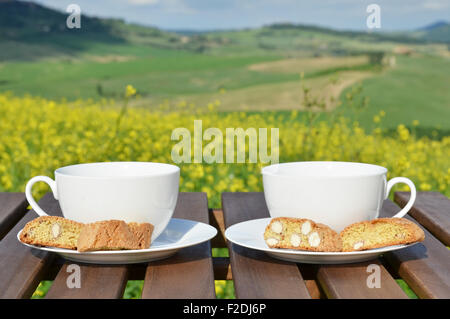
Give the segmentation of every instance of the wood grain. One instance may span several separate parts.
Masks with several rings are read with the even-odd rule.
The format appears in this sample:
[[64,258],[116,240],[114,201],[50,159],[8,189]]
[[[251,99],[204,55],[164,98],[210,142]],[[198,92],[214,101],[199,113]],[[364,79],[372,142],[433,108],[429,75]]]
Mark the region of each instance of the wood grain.
[[[58,273],[52,285],[45,298],[50,299],[113,299],[122,298],[127,281],[128,273],[126,266],[88,265],[67,261]],[[78,265],[80,273],[80,281],[81,287],[71,287],[67,282],[71,283],[71,277],[74,273],[74,269],[66,268],[73,264]]]
[[[234,281],[235,293],[237,298],[247,298],[264,299],[268,298],[281,299],[307,299],[311,298],[302,276],[296,264],[277,260],[269,257],[265,253],[258,251],[249,249],[233,244],[229,244],[230,255],[232,274]],[[239,222],[252,219],[268,217],[269,213],[262,193],[222,193],[222,204],[224,215],[225,226],[229,227]]]
[[[3,239],[0,243],[0,298],[29,298],[51,265],[54,255],[47,252],[27,247],[20,243],[17,238],[17,234],[25,225],[25,224],[38,216],[32,209],[19,221]],[[61,211],[58,202],[54,199],[52,194],[48,194],[43,197],[39,203],[40,207],[51,215],[61,215]]]
[[[450,247],[450,200],[445,196],[437,192],[418,192],[415,202],[408,214],[416,220],[437,238],[446,245]],[[401,207],[405,206],[409,200],[410,196],[410,192],[395,192],[394,199]]]
[[232,277],[231,266],[229,257],[213,257],[213,262],[214,276],[215,280],[230,280],[234,279]]
[[[408,248],[392,252],[387,253],[383,256],[391,265],[393,269],[401,276],[420,298],[450,298],[450,253],[448,249],[426,229],[422,227],[425,233],[425,240]],[[383,205],[380,217],[390,217],[396,214],[400,208],[390,200],[386,200]],[[414,221],[411,217],[406,216],[407,219]]]
[[[407,296],[377,258],[372,261],[345,265],[323,265],[318,268],[318,280],[328,298],[353,299],[408,299]],[[379,272],[380,277],[379,286],[373,284],[377,283],[372,281],[376,272]]]
[[224,233],[225,233],[225,226],[223,216],[223,212],[222,210],[214,209],[209,209],[209,215],[210,225],[214,227],[218,230],[218,235],[211,240],[211,244],[213,248],[226,248],[227,246]]
[[4,237],[15,224],[24,216],[27,211],[28,203],[23,193],[0,193],[0,240]]
[[307,288],[310,295],[312,299],[326,299],[326,297],[319,286],[316,280],[310,280],[306,279],[305,282]]
[[[146,271],[144,285],[142,293],[142,298],[154,299],[159,298],[185,299],[202,298],[202,299],[215,298],[214,275],[210,241],[202,244],[182,249],[175,255],[167,259],[162,260],[149,263]],[[207,197],[205,193],[180,193],[175,211],[173,217],[193,220],[209,224],[208,207]]]

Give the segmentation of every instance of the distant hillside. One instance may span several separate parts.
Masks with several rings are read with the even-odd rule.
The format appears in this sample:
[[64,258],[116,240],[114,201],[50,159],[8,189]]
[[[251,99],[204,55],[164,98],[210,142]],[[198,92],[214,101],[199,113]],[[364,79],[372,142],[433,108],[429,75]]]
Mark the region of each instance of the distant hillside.
[[70,29],[65,25],[68,14],[53,10],[32,2],[9,0],[0,0],[0,60],[19,59],[32,59],[44,56],[73,55],[83,51],[91,45],[100,43],[109,44],[124,44],[128,43],[139,44],[148,44],[158,47],[175,47],[180,41],[180,36],[151,27],[128,24],[118,19],[103,19],[81,15],[81,29]]
[[136,55],[147,56],[151,50],[157,49],[166,52],[172,49],[216,55],[261,55],[296,56],[341,55],[356,55],[376,51],[392,51],[398,44],[421,45],[431,42],[439,42],[450,43],[449,23],[441,22],[413,32],[399,33],[340,31],[321,27],[286,23],[279,23],[252,29],[199,32],[186,30],[178,32],[163,31],[157,28],[125,23],[119,19],[105,19],[81,15],[81,29],[70,29],[66,27],[67,13],[54,10],[32,2],[11,0],[0,0],[0,61],[11,60],[32,60],[53,57],[77,57],[81,54],[100,55]]
[[445,21],[439,21],[432,24],[426,26],[413,33],[413,36],[423,39],[430,42],[435,42],[450,43],[450,23]]
[[318,26],[286,23],[280,24],[273,24],[268,26],[269,28],[274,29],[295,29],[303,31],[315,32],[324,34],[333,35],[341,37],[349,37],[357,39],[361,41],[373,42],[374,41],[391,41],[405,43],[418,43],[423,42],[419,39],[412,38],[405,34],[378,32],[357,31],[347,30],[336,30],[328,28]]
[[[201,51],[220,55],[225,54],[234,55],[239,54],[262,55],[273,54],[291,57],[332,55],[338,56],[385,52],[393,52],[397,46],[402,45],[419,47],[427,44],[426,40],[403,33],[393,33],[358,31],[342,31],[316,26],[287,23],[277,23],[258,28],[235,30],[225,30],[196,33],[191,33],[190,41],[203,44],[197,46]],[[185,29],[181,34],[189,34]]]
[[417,29],[419,30],[417,31],[428,31],[433,30],[437,28],[442,28],[440,27],[447,26],[448,24],[448,22],[444,21],[437,21],[435,22],[430,24],[422,27]]
[[113,30],[106,20],[96,19],[98,18],[83,17],[83,28],[78,30],[76,29],[71,30],[66,27],[66,21],[67,15],[31,2],[26,2],[11,0],[4,0],[0,2],[0,37],[4,40],[13,40],[32,41],[45,40],[47,36],[57,35],[74,36],[81,34],[102,35],[102,40],[119,41],[120,37],[114,35]]

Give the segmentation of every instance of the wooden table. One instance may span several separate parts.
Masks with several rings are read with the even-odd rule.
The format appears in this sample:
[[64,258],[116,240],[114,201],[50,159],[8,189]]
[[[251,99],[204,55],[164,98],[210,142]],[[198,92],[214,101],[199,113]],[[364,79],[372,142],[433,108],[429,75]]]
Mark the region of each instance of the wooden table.
[[[450,298],[450,251],[446,248],[450,243],[450,201],[440,193],[422,192],[418,196],[409,218],[421,224],[426,234],[426,240],[422,243],[400,251],[389,253],[369,262],[347,265],[317,265],[297,264],[273,259],[262,253],[227,243],[223,236],[225,228],[242,221],[270,216],[262,193],[223,193],[222,198],[223,211],[209,208],[205,193],[180,193],[174,217],[194,220],[209,223],[219,229],[219,234],[209,242],[180,250],[177,254],[167,259],[146,264],[107,266],[80,264],[82,287],[69,289],[66,284],[68,276],[67,266],[73,263],[54,254],[29,248],[19,243],[16,237],[19,230],[29,221],[38,216],[35,212],[26,210],[28,205],[23,193],[0,193],[0,298],[29,298],[42,280],[54,280],[46,298],[122,298],[127,280],[145,280],[141,298],[166,298],[185,299],[198,298],[215,299],[214,280],[234,280],[236,298],[282,298],[286,299],[333,298],[409,298],[395,281],[401,277],[420,298]],[[381,270],[381,288],[367,288],[366,281],[368,275],[367,268],[368,264],[378,264]],[[61,215],[59,204],[50,193],[40,200],[40,206],[52,215]],[[382,216],[392,216],[398,209],[397,205],[388,200],[383,205]],[[211,247],[228,247],[230,257],[212,257]],[[409,194],[405,193],[395,193],[395,201],[401,206],[407,202]]]

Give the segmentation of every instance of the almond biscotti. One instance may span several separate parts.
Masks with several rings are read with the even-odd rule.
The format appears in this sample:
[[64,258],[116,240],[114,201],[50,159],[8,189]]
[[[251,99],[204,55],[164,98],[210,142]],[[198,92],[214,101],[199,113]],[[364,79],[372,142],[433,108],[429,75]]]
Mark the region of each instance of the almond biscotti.
[[152,224],[148,223],[140,223],[130,222],[132,223],[128,223],[128,225],[136,238],[139,246],[139,249],[147,249],[150,247],[151,241],[151,236],[155,227]]
[[77,241],[83,225],[82,223],[77,222],[57,216],[41,216],[27,223],[20,234],[20,240],[24,243],[40,246],[48,246],[68,249],[77,250]]
[[407,244],[424,240],[425,235],[422,229],[414,223],[404,218],[380,218],[369,221],[365,221],[352,224],[346,227],[340,234],[343,244],[343,251],[354,251],[371,249],[394,245]]
[[329,227],[323,224],[315,223],[314,221],[307,219],[284,217],[278,217],[272,219],[266,228],[264,234],[264,239],[267,245],[271,248],[279,248],[303,250],[322,252],[327,251],[342,251],[342,242],[340,236],[333,230]]
[[130,250],[146,248],[150,247],[150,240],[153,227],[151,224],[146,224],[130,223],[130,225],[121,220],[109,220],[107,221],[101,221],[93,223],[85,224],[80,233],[77,244],[77,249],[81,252],[105,250]]

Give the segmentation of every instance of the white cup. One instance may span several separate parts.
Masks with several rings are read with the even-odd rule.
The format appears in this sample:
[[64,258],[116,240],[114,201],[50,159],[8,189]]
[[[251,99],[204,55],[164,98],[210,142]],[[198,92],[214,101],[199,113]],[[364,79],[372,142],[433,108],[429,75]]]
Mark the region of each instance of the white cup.
[[31,179],[26,186],[26,197],[31,206],[38,215],[43,216],[48,215],[39,206],[34,199],[31,192],[33,184],[40,181],[47,183],[51,187],[54,196],[59,202],[64,217],[78,222],[87,223],[104,220],[116,219],[128,222],[145,222],[150,223],[155,227],[152,236],[152,241],[157,238],[166,227],[172,217],[177,201],[179,186],[180,169],[176,166],[167,164],[146,162],[105,162],[73,165],[60,168],[55,171],[55,181],[45,176],[38,176]]
[[406,206],[393,217],[403,217],[413,205],[416,197],[416,190],[412,181],[404,177],[395,177],[387,182],[386,176],[387,168],[370,164],[346,162],[319,162],[296,162],[270,165],[262,169],[264,193],[269,212],[271,217],[288,217],[307,218],[319,223],[325,224],[339,232],[352,223],[378,218],[383,202],[388,196],[393,185],[397,183],[404,183],[408,185],[411,191],[411,197]]

